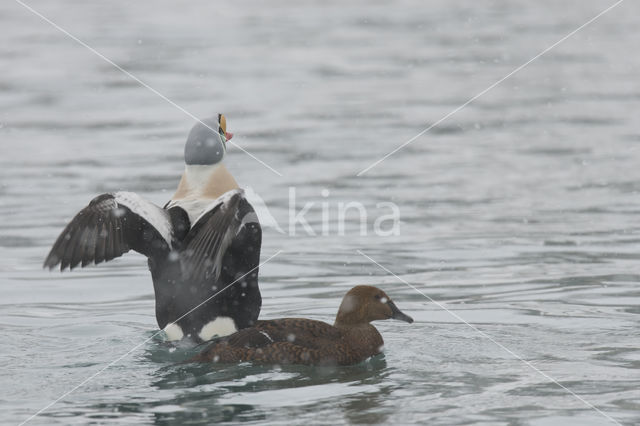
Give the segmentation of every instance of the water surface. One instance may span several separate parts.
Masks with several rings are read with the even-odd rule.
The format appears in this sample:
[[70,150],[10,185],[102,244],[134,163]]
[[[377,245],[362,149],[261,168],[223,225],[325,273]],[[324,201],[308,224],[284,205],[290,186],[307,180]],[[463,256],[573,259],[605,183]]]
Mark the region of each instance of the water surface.
[[[31,424],[206,424],[219,421],[283,424],[379,423],[577,425],[614,423],[515,357],[523,359],[623,425],[640,423],[640,293],[638,289],[640,256],[640,79],[638,3],[627,1],[361,177],[357,173],[612,4],[601,0],[559,2],[491,1],[310,2],[294,6],[288,2],[213,5],[209,2],[33,2],[33,7],[198,117],[225,112],[236,142],[283,175],[279,176],[237,149],[231,149],[226,162],[240,183],[256,190],[286,232],[290,187],[296,187],[296,211],[313,201],[306,217],[316,236],[297,227],[295,236],[265,228],[262,259],[284,251],[261,268],[262,317],[302,316],[331,322],[343,294],[353,285],[365,283],[383,287],[416,323],[379,322],[387,347],[384,355],[354,367],[333,369],[180,364],[194,349],[169,347],[156,332],[152,286],[144,257],[132,253],[108,264],[62,274],[40,269],[47,251],[66,222],[97,193],[116,190],[133,190],[160,204],[169,199],[182,171],[182,146],[193,120],[14,2],[0,4],[0,146],[0,327],[5,342],[0,348],[0,424],[18,424],[136,346],[140,347],[32,420]],[[375,236],[373,220],[384,212],[376,204],[391,201],[401,208],[400,236]],[[360,202],[369,213],[365,237],[352,215],[341,237],[336,220],[339,203]],[[471,324],[466,324],[357,253],[359,249]],[[328,207],[329,227],[323,236],[323,202]]]

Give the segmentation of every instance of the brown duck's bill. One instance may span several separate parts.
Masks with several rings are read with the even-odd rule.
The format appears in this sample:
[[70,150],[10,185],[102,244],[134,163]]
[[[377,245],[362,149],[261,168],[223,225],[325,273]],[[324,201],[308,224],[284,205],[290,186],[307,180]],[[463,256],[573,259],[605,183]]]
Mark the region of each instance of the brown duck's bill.
[[392,316],[391,318],[407,322],[408,323],[412,323],[414,320],[409,316],[405,314],[401,311],[399,309],[392,301],[389,301],[388,304],[390,307],[392,311]]

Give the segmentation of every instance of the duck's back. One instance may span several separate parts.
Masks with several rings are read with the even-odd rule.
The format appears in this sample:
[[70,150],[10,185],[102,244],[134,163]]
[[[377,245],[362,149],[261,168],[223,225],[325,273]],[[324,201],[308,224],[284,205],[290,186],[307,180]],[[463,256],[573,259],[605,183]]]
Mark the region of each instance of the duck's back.
[[245,330],[241,330],[228,338],[229,344],[235,347],[263,347],[269,344],[276,343],[294,343],[299,346],[312,349],[317,349],[322,347],[327,341],[337,341],[341,339],[342,333],[338,328],[321,321],[299,318],[281,318],[283,319],[265,320],[261,320],[257,321],[255,326]]
[[284,318],[275,320],[257,321],[256,326],[242,330],[214,343],[193,361],[210,361],[228,363],[243,361],[272,364],[340,365],[348,365],[360,362],[382,351],[382,337],[372,325],[350,329],[341,329],[320,321],[294,318]]

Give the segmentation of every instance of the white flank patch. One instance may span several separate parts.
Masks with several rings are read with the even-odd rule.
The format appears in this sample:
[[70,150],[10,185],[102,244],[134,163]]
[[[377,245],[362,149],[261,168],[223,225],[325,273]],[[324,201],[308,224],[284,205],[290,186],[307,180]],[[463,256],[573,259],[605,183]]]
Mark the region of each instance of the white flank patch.
[[171,247],[172,233],[172,229],[169,215],[166,210],[144,199],[137,194],[132,192],[117,192],[113,194],[116,202],[128,208],[134,213],[138,215],[144,219],[157,230],[167,243]]
[[174,341],[181,340],[184,336],[183,330],[182,330],[180,326],[174,323],[170,323],[164,328],[164,332],[165,332],[169,341]]
[[212,337],[217,336],[221,337],[229,335],[234,333],[238,330],[232,318],[221,316],[210,322],[204,325],[200,332],[198,336],[204,341],[210,340]]

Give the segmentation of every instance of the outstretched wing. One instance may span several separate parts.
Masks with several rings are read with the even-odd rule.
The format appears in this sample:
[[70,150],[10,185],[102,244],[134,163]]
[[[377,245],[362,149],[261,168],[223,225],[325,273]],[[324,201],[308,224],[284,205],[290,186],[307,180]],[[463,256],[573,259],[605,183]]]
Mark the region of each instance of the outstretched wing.
[[43,265],[51,270],[59,264],[61,271],[68,267],[72,269],[79,264],[83,267],[93,262],[97,264],[118,257],[132,249],[148,257],[155,253],[170,250],[172,234],[171,220],[168,212],[132,192],[103,193],[95,198],[73,218],[57,239]]
[[242,191],[238,190],[228,196],[215,202],[200,215],[185,238],[182,242],[181,263],[184,279],[199,281],[213,277],[216,281],[219,277],[222,269],[223,257],[238,235],[248,223],[258,223],[257,215],[249,205],[249,210],[241,209],[241,203],[247,204]]

